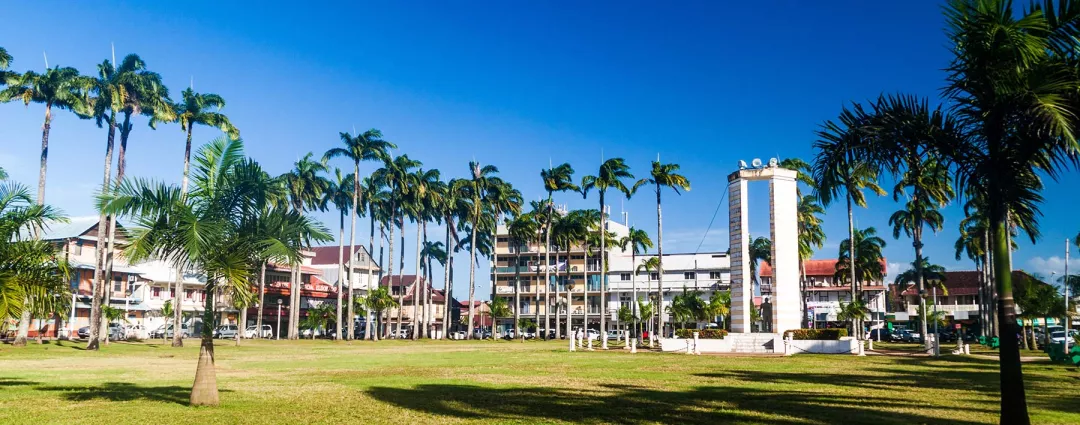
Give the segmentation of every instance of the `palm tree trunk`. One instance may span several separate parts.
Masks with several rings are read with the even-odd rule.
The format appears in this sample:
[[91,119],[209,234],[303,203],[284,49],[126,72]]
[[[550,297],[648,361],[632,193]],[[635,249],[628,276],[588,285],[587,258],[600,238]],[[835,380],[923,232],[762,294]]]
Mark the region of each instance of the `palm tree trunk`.
[[991,202],[992,214],[992,225],[994,268],[999,297],[997,307],[1001,332],[999,355],[1000,385],[1001,392],[1000,423],[1019,424],[1029,423],[1020,357],[1016,337],[1016,329],[1015,306],[1013,297],[1012,278],[1010,270],[1011,264],[1007,261],[1011,248],[1008,243],[1006,223],[1006,211],[1004,207]]
[[192,141],[192,125],[188,123],[188,129],[187,129],[184,159],[184,164],[182,182],[182,193],[186,194],[188,190],[190,161]]
[[[379,262],[379,274],[378,285],[381,286],[382,279],[385,270],[383,260],[385,229],[383,223],[380,221],[379,226],[380,239]],[[380,326],[385,324],[384,317],[384,310],[377,310],[375,316],[376,320],[371,338],[374,341],[378,341],[380,337]],[[392,282],[388,281],[387,287],[389,292]],[[375,214],[373,210],[371,214]]]
[[[495,230],[492,235],[492,253],[491,267],[492,271],[491,278],[491,300],[493,303],[496,297],[497,275],[497,247],[498,243],[497,234],[497,230],[498,224],[501,220],[501,213],[496,214],[495,226]],[[496,325],[497,319],[493,314],[492,316],[493,320],[492,327],[492,338],[493,340],[497,339]]]
[[[664,326],[663,303],[663,257],[663,245],[661,195],[661,185],[656,183],[657,222],[658,221],[657,245],[658,255],[658,275],[657,298],[657,304],[654,310],[658,316],[659,325],[658,329],[662,332]],[[652,347],[651,342],[652,336],[650,336],[650,342],[649,346]]]
[[[184,288],[183,277],[183,272],[181,268],[177,267],[177,276],[174,285],[174,290],[173,299],[175,300],[174,311],[174,333],[172,343],[172,347],[183,347],[183,340],[180,332],[182,320],[182,296]],[[182,181],[182,195],[186,197],[188,190],[191,148],[192,134],[192,125],[189,123],[186,133],[186,140],[184,158],[184,163]],[[276,334],[280,334],[280,329],[275,329]],[[261,312],[258,320],[263,320]],[[262,333],[261,327],[256,332]],[[262,276],[265,277],[265,270]],[[259,307],[262,308],[262,302]]]
[[264,338],[262,333],[263,331],[263,321],[265,298],[265,287],[266,265],[265,260],[261,265],[258,293],[258,308],[256,324],[255,338]]
[[600,233],[600,248],[601,266],[599,274],[600,278],[600,308],[599,323],[601,339],[601,349],[606,350],[608,349],[606,334],[607,334],[606,322],[606,318],[608,314],[607,303],[607,298],[605,281],[607,268],[606,265],[607,258],[606,247],[606,233],[607,215],[604,201],[605,191],[601,190],[599,194],[601,218]]
[[[348,315],[349,319],[347,327],[347,334],[346,339],[353,340],[355,335],[355,321],[354,302],[355,296],[354,289],[356,276],[352,273],[355,268],[351,263],[357,259],[357,251],[355,243],[356,229],[356,222],[360,189],[359,160],[354,161],[354,162],[354,170],[353,177],[354,183],[352,201],[352,209],[350,217],[350,243],[349,268],[347,272],[349,285],[348,294]],[[370,284],[368,287],[370,292]]]
[[236,338],[236,346],[240,346],[240,339],[244,337],[246,327],[247,319],[247,306],[241,306],[239,313],[239,322],[237,326]]
[[[561,292],[560,287],[560,273],[558,265],[559,261],[559,251],[556,252],[555,283],[555,302],[554,319],[555,338],[558,339],[561,333],[561,315],[562,317],[560,306]],[[567,306],[567,310],[569,313],[570,305],[570,295],[568,290],[566,295],[568,299]]]
[[[373,261],[373,249],[375,222],[374,212],[369,212],[370,220],[368,260],[369,267],[367,269],[368,280],[367,285],[368,296],[370,297],[374,288],[372,284],[374,272],[370,266]],[[373,333],[373,323],[375,319],[375,313],[369,305],[367,311],[367,316],[365,326],[365,338],[374,340],[375,336]],[[356,214],[354,214],[355,219]]]
[[[335,330],[334,335],[336,341],[340,341],[342,337],[341,332],[341,328],[342,322],[343,282],[345,278],[344,239],[344,221],[345,209],[339,212],[339,253],[338,257],[339,261],[339,275],[337,281],[337,297],[335,323]],[[349,309],[351,311],[351,301]],[[352,250],[352,246],[350,246],[350,251]]]
[[421,324],[419,320],[420,316],[419,311],[420,304],[419,300],[422,296],[423,286],[421,283],[422,278],[421,269],[421,257],[420,259],[422,240],[422,230],[421,219],[418,214],[416,221],[417,229],[416,236],[415,259],[415,270],[416,274],[413,286],[413,312],[411,316],[412,327],[412,331],[410,336],[413,341],[417,340],[419,336]]
[[451,272],[451,264],[454,250],[450,247],[452,226],[449,220],[446,220],[446,225],[445,244],[447,252],[446,264],[444,266],[444,304],[442,334],[441,338],[448,338],[449,327],[451,318],[451,310],[453,303],[451,281],[450,282]]
[[[851,193],[850,187],[846,198],[847,204],[849,239],[849,276],[851,288],[851,302],[855,302],[858,298],[856,287],[856,272],[855,267],[856,263],[855,252],[854,228],[853,209]],[[852,318],[853,335],[856,340],[862,340],[859,329],[858,318]],[[923,334],[924,341],[926,335]]]
[[[46,104],[44,122],[42,128],[42,141],[39,170],[39,176],[37,198],[37,205],[44,205],[44,193],[46,181],[46,176],[48,149],[48,138],[51,125],[51,102]],[[26,345],[26,340],[28,335],[29,325],[31,318],[28,308],[21,316],[17,332],[17,336],[12,345],[16,347],[21,347]],[[40,238],[40,230],[36,225],[33,229],[34,239]],[[29,298],[26,303],[29,305]]]
[[542,330],[542,338],[546,341],[550,324],[550,306],[551,302],[550,287],[550,259],[551,237],[551,224],[553,211],[552,196],[550,191],[547,202],[548,210],[548,216],[545,225],[545,243],[544,247],[545,251],[544,270],[544,280],[543,284],[545,296],[544,297],[544,321],[543,326],[538,326],[538,331]]
[[216,406],[219,402],[214,357],[214,348],[212,335],[214,319],[213,308],[214,292],[213,285],[208,281],[206,291],[203,315],[203,323],[200,350],[195,379],[190,396],[190,406]]
[[403,310],[405,306],[404,301],[404,297],[407,289],[404,284],[404,268],[405,264],[404,255],[405,251],[404,218],[404,213],[402,213],[398,222],[399,230],[399,239],[400,245],[398,271],[399,282],[401,286],[398,296],[398,302],[399,306],[397,310],[397,317],[395,338],[400,338],[403,325]]
[[474,324],[474,313],[475,307],[474,303],[475,283],[476,253],[476,241],[478,218],[480,210],[479,200],[474,201],[474,208],[471,232],[470,260],[470,274],[469,297],[469,310],[467,332],[468,332],[467,339],[472,339]]
[[[107,234],[107,217],[102,213],[99,218],[97,233],[99,237],[95,244],[95,270],[93,278],[92,297],[92,302],[90,316],[90,337],[86,350],[95,350],[99,348],[101,333],[101,317],[102,297],[106,291],[105,284],[102,279],[103,273],[103,260],[104,248],[101,243],[101,235]],[[110,186],[112,160],[116,126],[115,111],[110,113],[105,161],[102,191],[108,190]]]
[[[421,324],[419,332],[419,338],[425,338],[428,336],[430,315],[429,308],[429,300],[432,277],[431,262],[430,255],[420,260],[427,262],[421,264],[424,268],[424,284],[421,285],[422,289],[421,310],[420,320]],[[423,244],[426,246],[428,242],[428,235],[426,229],[426,221],[422,221]]]
[[[927,311],[925,296],[926,294],[926,283],[923,275],[922,258],[922,250],[923,246],[921,240],[921,214],[916,213],[915,222],[917,227],[913,231],[914,240],[913,244],[915,249],[916,273],[916,279],[919,296],[919,302],[923,312]],[[928,332],[927,321],[923,319],[920,323],[920,330],[924,344],[924,349],[929,350],[931,347],[926,337]]]
[[514,272],[514,304],[513,308],[514,314],[514,336],[520,338],[521,338],[520,318],[520,265],[521,261],[520,244],[516,239],[510,237],[510,243],[514,245],[515,249]]
[[[130,122],[131,112],[124,112],[124,120],[120,127],[120,144],[117,157],[117,173],[114,184],[119,185],[125,177],[126,165],[126,149],[128,140],[132,126]],[[105,276],[104,280],[107,284],[113,281],[113,273],[115,253],[116,223],[116,216],[108,216],[108,231],[106,243]],[[104,343],[109,344],[108,323],[102,323],[102,331],[105,335]],[[105,303],[108,303],[111,298],[113,291],[107,289],[105,293]]]
[[[387,269],[389,295],[393,297],[394,255],[394,235],[396,226],[393,222],[395,218],[395,214],[393,213],[395,206],[393,202],[391,202],[391,213],[389,229],[389,240]],[[386,313],[386,319],[384,323],[384,331],[383,338],[385,339],[390,337],[391,325],[389,322],[389,317],[392,310],[388,309]]]
[[[637,263],[636,262],[636,249],[631,246],[632,254],[631,274],[632,278],[632,289],[631,312],[633,317],[638,318],[638,298],[636,282],[637,271],[636,270]],[[633,325],[633,330],[634,338],[640,338],[640,327],[637,319]]]

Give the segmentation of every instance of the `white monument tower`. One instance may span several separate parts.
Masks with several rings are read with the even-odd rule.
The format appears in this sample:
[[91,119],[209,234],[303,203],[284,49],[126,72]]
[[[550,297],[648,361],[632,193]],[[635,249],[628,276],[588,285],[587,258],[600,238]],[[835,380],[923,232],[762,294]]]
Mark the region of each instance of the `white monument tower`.
[[776,159],[772,159],[767,166],[762,166],[760,159],[754,159],[752,169],[740,161],[740,170],[728,175],[731,285],[731,328],[733,333],[747,333],[751,331],[750,311],[754,294],[750,266],[747,202],[747,182],[753,180],[768,180],[770,184],[770,233],[772,244],[773,289],[772,294],[772,329],[774,334],[801,327],[797,213],[797,171],[778,167]]

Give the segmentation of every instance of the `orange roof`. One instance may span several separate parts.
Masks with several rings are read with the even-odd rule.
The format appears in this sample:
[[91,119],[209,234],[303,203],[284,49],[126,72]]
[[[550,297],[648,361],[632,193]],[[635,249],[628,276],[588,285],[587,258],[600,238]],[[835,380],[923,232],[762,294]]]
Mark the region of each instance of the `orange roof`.
[[[813,260],[804,260],[803,265],[806,270],[807,277],[824,276],[835,276],[837,259],[829,259]],[[759,264],[759,275],[762,277],[771,277],[773,274],[772,266],[767,262],[764,261]],[[880,262],[882,268],[882,272],[885,273],[887,269],[886,264],[886,259],[882,258]]]

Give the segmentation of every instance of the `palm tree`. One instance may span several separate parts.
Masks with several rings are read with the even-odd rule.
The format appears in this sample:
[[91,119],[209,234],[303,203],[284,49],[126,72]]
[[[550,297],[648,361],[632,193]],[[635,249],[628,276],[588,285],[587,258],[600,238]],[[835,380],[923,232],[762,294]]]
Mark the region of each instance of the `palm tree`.
[[[383,225],[387,220],[388,213],[389,195],[382,187],[379,180],[372,177],[365,177],[361,186],[364,196],[356,199],[363,203],[362,207],[367,210],[370,225],[368,253],[373,257],[374,253],[375,224],[377,220],[380,224],[380,233]],[[369,307],[365,334],[369,340],[378,340],[378,331],[372,332],[372,327],[375,322],[374,311]],[[369,292],[378,285],[374,282],[374,274],[369,269],[367,287]],[[382,270],[381,258],[382,240],[380,237],[380,275]]]
[[[497,223],[501,222],[504,215],[514,216],[521,213],[523,200],[520,191],[516,189],[508,182],[500,179],[496,179],[494,184],[485,199],[486,208],[492,211],[495,220],[490,229],[492,241],[495,240],[497,229]],[[491,298],[494,299],[496,295],[496,282],[497,284],[494,265],[491,278],[492,286]],[[498,261],[496,248],[495,250],[493,241],[492,258],[492,264],[497,265]],[[493,337],[496,335],[493,329]]]
[[[487,208],[485,202],[495,188],[503,184],[502,180],[494,176],[499,172],[498,168],[492,165],[482,166],[477,162],[469,161],[470,179],[466,180],[458,180],[458,186],[456,190],[460,193],[462,198],[468,199],[470,203],[470,208],[466,217],[470,224],[470,278],[468,328],[468,338],[472,339],[475,310],[475,272],[477,257],[477,234],[483,221],[493,221],[494,212],[491,208]],[[494,232],[494,222],[490,226]]]
[[426,170],[421,169],[411,175],[409,181],[409,188],[407,200],[403,206],[407,209],[417,228],[415,260],[415,272],[417,277],[414,281],[413,290],[413,314],[411,318],[413,330],[410,337],[415,340],[423,336],[426,325],[420,322],[420,298],[426,298],[426,285],[421,284],[421,269],[423,261],[422,252],[422,246],[423,242],[422,233],[431,214],[432,194],[431,189],[440,183],[440,174],[438,170]]
[[848,322],[851,327],[852,335],[857,337],[861,332],[858,323],[869,315],[869,310],[862,299],[856,299],[850,302],[840,302],[840,310],[837,315],[838,320]]
[[225,106],[225,101],[220,95],[209,93],[196,93],[190,86],[181,93],[182,101],[171,106],[174,113],[171,117],[151,117],[151,127],[160,122],[178,122],[182,131],[186,132],[186,141],[184,155],[184,164],[182,184],[182,189],[186,191],[188,184],[193,129],[195,125],[202,125],[217,128],[231,138],[235,139],[239,138],[239,130],[233,125],[228,117],[220,112]]
[[[553,196],[554,192],[580,191],[579,187],[573,183],[573,168],[568,162],[552,168],[549,163],[549,168],[539,172],[548,196],[545,205],[547,210],[544,218],[543,227],[545,241],[544,246],[545,257],[543,266],[545,275],[543,284],[546,289],[550,281],[550,272],[551,226],[553,222],[554,205]],[[548,333],[546,329],[550,328],[550,294],[546,294],[545,313],[543,339],[547,339]]]
[[[1075,152],[1079,149],[1074,131],[1078,112],[1074,94],[1080,83],[1073,68],[1075,41],[1080,32],[1073,23],[1080,17],[1080,10],[1065,2],[1045,1],[1016,12],[1007,0],[956,0],[945,9],[946,33],[953,45],[953,58],[943,90],[943,103],[951,106],[948,112],[959,125],[955,135],[933,142],[955,169],[960,195],[985,199],[993,274],[998,296],[997,308],[1002,335],[1013,335],[1016,327],[1010,255],[1011,221],[1035,229],[1043,174],[1055,178],[1061,172],[1076,165]],[[1004,337],[999,351],[1001,388],[1001,423],[1029,424],[1019,352],[1015,338]]]
[[[657,257],[659,261],[657,269],[663,270],[663,250],[661,196],[662,189],[666,187],[670,188],[677,194],[681,195],[680,190],[690,191],[690,181],[684,176],[677,173],[680,167],[677,163],[663,164],[659,162],[659,155],[658,160],[652,162],[651,178],[643,180],[645,183],[654,185],[656,194],[657,208],[658,236],[657,245],[658,253]],[[658,303],[661,307],[659,329],[663,331],[663,316],[662,312],[663,300],[662,292],[658,292]],[[663,273],[658,274],[658,287],[663,288]]]
[[[648,324],[646,327],[649,331],[650,336],[647,345],[648,347],[652,348],[653,333],[651,330],[653,323],[652,317],[653,315],[653,304],[649,302],[645,302],[644,299],[639,298],[637,302],[639,313],[638,322],[648,317]],[[637,344],[641,344],[640,338]]]
[[[434,275],[433,260],[439,263],[443,268],[447,267],[447,258],[448,254],[444,243],[440,241],[427,241],[425,233],[425,241],[421,253],[422,260],[421,264],[424,268],[424,274],[426,277],[427,286],[425,288],[426,293],[424,310],[425,314],[425,329],[429,330],[434,324],[436,318],[428,316],[432,309],[432,292]],[[433,329],[428,338],[435,338]]]
[[[322,175],[329,170],[324,162],[311,160],[314,154],[310,152],[294,163],[294,168],[280,177],[285,187],[287,195],[287,202],[293,212],[303,216],[304,212],[310,210],[325,210],[325,206],[322,202],[324,198],[324,193],[330,188],[330,181]],[[301,282],[300,261],[298,259],[289,265],[293,267],[289,310],[290,316],[288,338],[296,340],[299,336],[299,315],[302,286]]]
[[[598,194],[601,217],[598,233],[602,235],[607,233],[607,213],[605,198],[607,190],[612,189],[622,193],[629,200],[634,191],[647,180],[638,181],[629,188],[622,180],[633,180],[634,176],[629,172],[629,167],[622,158],[612,158],[602,163],[596,176],[585,176],[582,181],[581,188],[582,194],[586,197],[589,192],[595,189]],[[601,276],[600,296],[601,300],[600,329],[601,335],[607,332],[605,322],[607,313],[608,315],[606,293],[607,253],[605,243],[606,238],[601,237],[600,253],[601,257]],[[601,348],[607,350],[607,338],[603,337],[601,341]]]
[[509,306],[507,304],[506,298],[502,297],[495,297],[488,303],[489,311],[493,320],[492,328],[493,327],[492,335],[493,339],[497,339],[494,329],[498,326],[497,320],[500,318],[505,318],[511,315]]
[[[815,195],[799,195],[797,212],[799,235],[799,256],[802,290],[806,290],[805,286],[807,280],[805,262],[811,258],[816,250],[821,249],[824,245],[826,237],[820,216],[824,215],[825,211]],[[801,297],[802,307],[801,312],[806,320],[804,326],[809,326],[810,319],[807,314],[806,296]]]
[[727,318],[730,314],[731,298],[730,291],[718,291],[713,293],[706,307],[706,311],[711,320],[713,320],[717,317],[721,317],[726,327],[729,321]]
[[13,59],[13,57],[2,47],[0,47],[0,70],[4,70],[8,68]]
[[[245,222],[253,218],[249,212],[260,210],[268,205],[267,195],[260,183],[266,174],[257,163],[244,157],[242,142],[220,138],[198,150],[193,180],[195,190],[185,196],[181,187],[141,180],[124,180],[115,190],[99,194],[98,207],[105,214],[131,217],[137,224],[132,227],[130,243],[124,254],[134,262],[149,258],[171,259],[179,270],[186,263],[200,270],[206,278],[206,295],[203,320],[202,340],[197,370],[190,401],[191,405],[216,405],[218,401],[212,336],[215,294],[220,290],[238,293],[250,291],[251,268],[249,260],[257,255],[290,258],[292,264],[297,263],[302,248],[300,244],[285,244],[263,239],[262,235],[246,231],[250,226]],[[331,240],[326,229],[309,223],[310,234],[302,235],[302,239]]]
[[[877,183],[879,168],[866,154],[871,138],[866,129],[868,118],[866,113],[860,105],[855,105],[852,111],[845,107],[838,119],[839,123],[827,121],[817,133],[819,139],[813,144],[818,153],[812,167],[814,180],[816,184],[815,193],[823,206],[827,207],[843,195],[847,204],[849,239],[855,238],[854,217],[853,206],[866,207],[866,199],[863,190],[868,189],[880,196],[886,193]],[[853,273],[849,278],[852,283],[850,296],[852,300],[858,299],[856,278]],[[848,253],[850,258],[856,256],[853,250]]]
[[749,262],[751,277],[760,287],[760,279],[757,272],[758,268],[758,262],[762,261],[771,263],[772,247],[771,241],[767,238],[763,237],[754,238],[748,237],[751,241],[749,249]]
[[513,309],[514,313],[515,335],[521,335],[522,330],[520,324],[522,319],[520,315],[521,305],[520,293],[521,281],[521,247],[535,241],[535,236],[538,230],[539,225],[534,212],[530,212],[516,215],[507,219],[507,226],[509,237],[509,243],[514,249],[516,256],[514,264],[514,305]]
[[[877,236],[875,227],[869,227],[865,229],[856,229],[854,233],[854,244],[851,243],[851,239],[845,239],[840,243],[835,278],[839,281],[844,282],[850,277],[854,277],[854,280],[846,282],[854,287],[861,287],[864,282],[882,281],[884,274],[881,263],[884,257],[882,251],[886,244],[885,240]],[[861,329],[860,317],[853,317],[855,329]],[[856,332],[852,335],[860,339],[860,332]],[[856,297],[851,300],[861,300],[861,297]],[[854,253],[854,261],[852,261],[852,253]]]
[[[351,203],[355,196],[352,191],[355,186],[355,178],[353,174],[343,175],[340,169],[335,168],[333,175],[324,193],[323,205],[331,204],[339,211],[339,232],[338,236],[339,246],[339,263],[337,285],[337,297],[335,321],[336,325],[334,332],[335,340],[341,340],[341,326],[344,322],[342,314],[343,290],[342,286],[347,274],[346,270],[344,246],[345,216],[351,208],[355,209]],[[348,294],[347,299],[349,303],[348,314],[348,322],[353,322],[352,307],[353,289],[351,279],[347,287]],[[349,267],[351,272],[353,258],[349,258]],[[346,336],[352,337],[351,328]]]
[[[163,326],[164,329],[167,329],[169,325],[169,318],[174,314],[174,308],[171,299],[165,301],[161,309],[161,313],[165,320]],[[162,332],[163,345],[166,341],[166,332]],[[261,326],[258,328],[261,329]]]
[[[352,261],[356,258],[357,249],[355,244],[356,226],[356,219],[363,211],[362,206],[370,202],[360,195],[367,195],[369,190],[361,190],[361,183],[359,167],[361,161],[378,161],[385,162],[390,159],[389,150],[398,148],[396,144],[382,139],[383,135],[380,130],[373,128],[354,136],[344,132],[338,133],[343,146],[328,150],[323,157],[324,162],[336,157],[342,157],[353,162],[354,168],[353,175],[357,177],[354,179],[351,220],[350,229],[350,254],[348,258]],[[371,239],[369,243],[369,255],[373,251],[374,220],[372,216],[371,230]],[[350,339],[353,334],[353,322],[350,321],[348,334]],[[350,288],[353,287],[351,266],[348,274],[350,281]],[[369,270],[368,290],[372,287],[370,279],[372,275]]]
[[[387,219],[389,223],[389,254],[387,275],[391,277],[390,281],[392,287],[394,264],[394,235],[395,227],[399,227],[403,245],[404,208],[402,208],[405,193],[408,189],[407,182],[413,170],[420,167],[422,163],[411,159],[404,154],[383,162],[383,167],[374,172],[372,176],[380,185],[388,188],[388,212]],[[397,304],[401,305],[403,301],[404,287],[398,294]],[[402,320],[398,317],[396,332],[400,333]],[[390,327],[388,324],[385,329],[384,337],[389,337]],[[402,265],[399,269],[399,276],[403,276]],[[405,247],[401,246],[402,254]],[[398,308],[399,316],[401,312]]]
[[[635,269],[635,274],[644,270],[647,275],[647,287],[651,286],[651,277],[653,271],[657,271],[658,277],[663,274],[659,258],[657,257],[651,257],[643,260]],[[643,319],[647,317],[649,318],[650,327],[652,324],[652,314],[647,314],[644,306],[640,306],[639,316]],[[660,281],[658,278],[657,294],[654,302],[662,297],[662,289],[659,285]],[[648,345],[651,349],[652,345],[652,340],[655,338],[651,332],[650,335]],[[649,313],[654,312],[650,308]]]
[[[81,118],[89,118],[89,104],[88,91],[93,83],[93,79],[80,75],[76,68],[57,66],[46,70],[43,75],[30,71],[15,76],[8,82],[8,86],[0,92],[0,102],[21,101],[28,106],[31,102],[45,105],[45,115],[42,130],[42,143],[39,170],[37,204],[44,204],[49,135],[51,127],[53,108],[72,111]],[[0,51],[0,60],[5,56]]]
[[26,187],[14,182],[0,183],[0,319],[5,325],[10,320],[21,318],[17,334],[23,337],[12,345],[25,346],[33,309],[51,299],[67,295],[68,270],[66,262],[61,260],[53,244],[25,236],[36,229],[46,229],[53,223],[67,221],[61,212],[48,205],[35,204]]
[[[631,264],[637,264],[636,255],[646,253],[648,249],[652,248],[653,244],[647,233],[643,230],[630,227],[627,236],[620,239],[619,244],[622,250],[630,249],[632,258]],[[632,300],[638,300],[636,281],[637,272],[632,274]],[[631,314],[636,316],[638,312],[635,304],[631,309]],[[635,329],[634,333],[636,338],[640,333],[640,329]]]
[[703,320],[706,316],[707,309],[706,304],[701,298],[700,291],[687,291],[685,286],[683,292],[674,296],[671,304],[668,308],[674,319],[680,323],[682,329],[686,329],[686,323],[695,320]]
[[462,183],[455,178],[444,184],[439,184],[438,189],[441,195],[437,206],[443,217],[443,222],[445,226],[445,243],[448,251],[447,262],[444,268],[444,287],[446,303],[444,310],[443,325],[443,337],[447,336],[451,319],[451,305],[454,301],[452,279],[454,259],[452,253],[456,253],[462,243],[456,230],[458,226],[462,224],[471,207],[467,198],[463,197],[459,187]]
[[[329,326],[329,322],[339,316],[334,316],[334,307],[326,303],[308,309],[308,314],[302,323],[302,326],[311,330],[311,339],[314,340],[319,330],[327,330]],[[340,325],[335,322],[335,327],[340,330]]]

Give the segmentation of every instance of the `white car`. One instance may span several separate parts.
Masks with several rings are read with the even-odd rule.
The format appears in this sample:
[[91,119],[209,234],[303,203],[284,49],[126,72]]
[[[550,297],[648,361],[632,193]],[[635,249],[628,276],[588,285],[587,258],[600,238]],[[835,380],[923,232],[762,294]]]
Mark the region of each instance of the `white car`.
[[[1051,332],[1051,339],[1050,337],[1052,343],[1064,343],[1067,339],[1064,330],[1057,331]],[[1068,343],[1071,347],[1073,344],[1072,338],[1068,338],[1069,342]]]
[[270,325],[264,324],[262,328],[261,332],[257,332],[257,326],[253,325],[249,326],[245,329],[245,338],[252,339],[259,337],[264,338],[272,338],[273,334],[273,330]]
[[129,337],[139,339],[148,339],[148,333],[144,326],[140,324],[136,324],[131,326],[127,327],[126,332],[126,337]]
[[462,340],[466,339],[467,333],[468,332],[462,331],[456,331],[450,333],[450,339],[457,340]]
[[122,341],[126,340],[126,331],[125,327],[121,324],[117,323],[110,323],[108,326],[108,339],[112,341]]
[[588,340],[593,340],[598,341],[600,337],[600,333],[599,330],[591,329],[586,330]]

